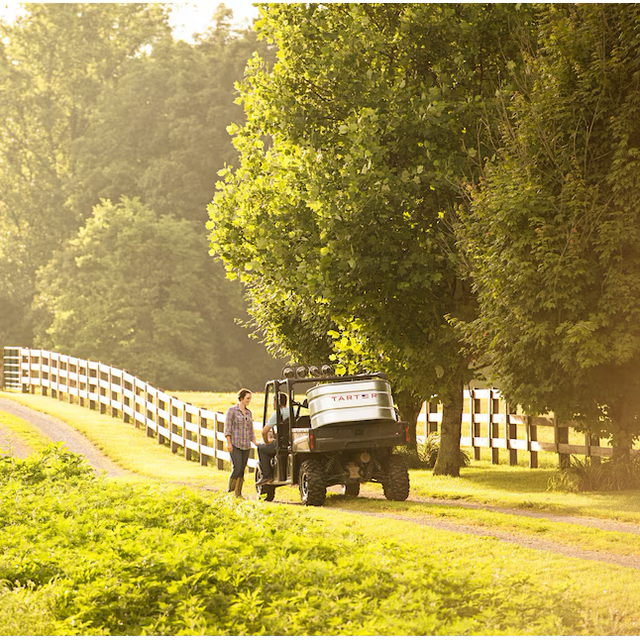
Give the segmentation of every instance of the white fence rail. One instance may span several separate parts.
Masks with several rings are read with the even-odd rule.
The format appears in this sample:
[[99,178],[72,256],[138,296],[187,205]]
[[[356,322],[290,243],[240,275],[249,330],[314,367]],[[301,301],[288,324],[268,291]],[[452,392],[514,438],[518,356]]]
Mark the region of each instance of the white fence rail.
[[[81,405],[117,417],[137,428],[145,428],[147,436],[156,438],[159,444],[168,444],[173,453],[180,453],[188,460],[194,460],[205,466],[213,460],[218,468],[223,469],[225,463],[230,463],[230,456],[226,449],[226,440],[223,433],[225,415],[184,402],[124,371],[101,363],[72,357],[54,352],[17,347],[5,347],[4,352],[4,387],[34,394],[39,389],[42,394]],[[253,448],[248,466],[254,469],[257,463]],[[260,429],[261,422],[253,425]]]
[[[488,449],[491,463],[500,464],[500,456],[506,454],[508,465],[517,465],[519,456],[526,454],[529,468],[539,467],[539,452],[557,453],[559,464],[563,464],[572,454],[595,458],[607,457],[612,454],[612,447],[601,446],[598,438],[577,431],[572,427],[572,423],[560,424],[553,414],[546,416],[533,416],[512,412],[497,389],[475,389],[465,390],[460,446],[470,448],[474,459],[481,460],[481,452]],[[418,440],[425,440],[429,433],[438,431],[442,420],[442,406],[434,402],[426,402],[419,418]]]
[[[224,436],[224,415],[181,401],[124,371],[104,364],[47,351],[18,347],[4,347],[3,386],[34,394],[39,389],[42,394],[82,405],[109,414],[146,431],[147,436],[156,438],[159,444],[168,443],[173,453],[182,453],[186,459],[199,461],[204,467],[212,460],[220,470],[230,461]],[[465,393],[461,446],[471,448],[474,459],[480,459],[482,450],[489,450],[492,463],[499,464],[501,452],[506,452],[508,465],[517,465],[519,453],[527,456],[529,468],[538,468],[538,454],[543,451],[557,454],[561,465],[571,454],[597,458],[611,456],[611,447],[601,447],[598,439],[572,431],[571,425],[559,425],[553,416],[531,416],[512,413],[497,389],[471,389]],[[433,402],[425,402],[419,421],[418,440],[425,440],[431,432],[438,431],[442,418],[442,407]],[[252,448],[249,463],[250,468],[256,467],[256,452]],[[261,423],[255,422],[254,427],[259,430]]]

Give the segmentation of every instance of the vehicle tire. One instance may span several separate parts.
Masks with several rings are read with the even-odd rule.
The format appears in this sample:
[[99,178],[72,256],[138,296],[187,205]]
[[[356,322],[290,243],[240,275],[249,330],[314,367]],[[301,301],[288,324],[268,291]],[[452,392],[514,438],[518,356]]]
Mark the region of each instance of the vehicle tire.
[[385,461],[384,466],[386,473],[386,480],[382,483],[385,497],[389,500],[398,501],[402,501],[406,500],[409,494],[410,487],[408,469],[406,463],[402,457],[398,455],[390,455]]
[[301,464],[299,476],[299,490],[302,503],[308,506],[321,506],[325,503],[326,495],[326,487],[323,475],[323,466],[321,460],[310,459],[305,461]]
[[360,492],[360,482],[352,482],[344,485],[344,495],[353,497],[357,497]]
[[274,501],[276,487],[267,485],[258,485],[257,482],[261,479],[261,475],[259,467],[256,467],[255,472],[255,480],[256,484],[255,486],[258,499],[262,499],[268,502]]

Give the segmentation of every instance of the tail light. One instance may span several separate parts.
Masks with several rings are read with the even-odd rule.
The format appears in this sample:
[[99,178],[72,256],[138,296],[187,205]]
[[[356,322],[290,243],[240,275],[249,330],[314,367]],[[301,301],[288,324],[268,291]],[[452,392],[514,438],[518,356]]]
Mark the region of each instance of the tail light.
[[313,430],[310,429],[309,432],[309,447],[312,452],[314,449],[314,434]]
[[409,427],[407,423],[404,427],[405,435],[405,443],[408,444],[410,443]]

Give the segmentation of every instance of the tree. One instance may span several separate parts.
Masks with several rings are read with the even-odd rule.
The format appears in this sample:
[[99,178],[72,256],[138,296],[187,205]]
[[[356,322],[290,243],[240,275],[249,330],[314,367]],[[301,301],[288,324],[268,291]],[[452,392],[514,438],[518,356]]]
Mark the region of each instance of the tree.
[[213,194],[217,173],[226,163],[235,161],[235,152],[226,129],[229,124],[242,118],[242,109],[234,103],[235,95],[234,82],[241,79],[246,62],[257,47],[266,55],[266,46],[258,46],[252,31],[232,38],[223,20],[193,45],[167,40],[157,44],[149,54],[128,61],[123,76],[114,88],[102,93],[83,136],[75,142],[74,151],[77,162],[72,201],[77,212],[87,212],[102,199],[117,200],[122,194],[139,197],[160,215],[168,213],[203,223],[207,220],[207,205]]
[[503,148],[484,180],[471,190],[472,208],[459,234],[471,261],[481,309],[479,318],[466,327],[479,352],[485,352],[503,391],[530,411],[554,410],[562,419],[575,418],[590,433],[611,435],[615,457],[626,456],[640,431],[640,218],[637,204],[640,194],[639,150],[640,134],[640,59],[637,54],[640,11],[635,5],[545,5],[541,10],[540,42],[533,47],[526,74],[516,74],[520,89],[504,119]]
[[[428,393],[437,393],[444,401],[443,435],[436,473],[459,474],[459,442],[463,386],[471,375],[457,335],[446,317],[473,317],[474,304],[451,231],[463,179],[473,176],[482,157],[484,131],[480,124],[485,98],[494,94],[507,61],[495,48],[510,52],[509,22],[518,12],[514,7],[460,5],[270,4],[259,22],[262,35],[278,46],[278,60],[271,70],[255,58],[240,91],[248,121],[234,132],[241,166],[227,171],[210,208],[212,248],[225,262],[229,273],[251,284],[253,317],[272,339],[289,350],[304,332],[292,332],[290,322],[278,323],[276,316],[283,305],[305,320],[304,329],[330,330],[331,348],[344,364],[381,363],[404,393],[410,413]],[[317,345],[327,336],[315,335]]]
[[31,340],[31,315],[29,309],[34,293],[35,271],[49,259],[54,249],[77,230],[80,220],[67,201],[69,184],[73,182],[74,164],[71,151],[73,143],[85,130],[90,112],[104,87],[113,85],[122,72],[123,64],[127,59],[141,54],[143,48],[171,35],[163,10],[157,5],[131,4],[28,4],[28,12],[11,26],[0,24],[0,113],[0,241],[0,308],[12,311],[0,314],[0,343],[14,342],[25,343]]
[[146,380],[165,388],[234,390],[244,385],[262,384],[264,371],[251,362],[256,353],[246,349],[246,334],[233,321],[242,312],[240,295],[234,299],[225,285],[223,270],[209,258],[205,239],[194,223],[169,216],[159,216],[138,201],[124,198],[118,205],[106,201],[94,208],[93,215],[79,232],[40,272],[38,284],[41,321],[38,338],[42,346],[83,357],[115,364]]
[[[216,170],[235,155],[225,127],[240,109],[233,104],[233,87],[256,43],[250,33],[232,34],[227,25],[228,10],[218,10],[215,27],[208,30],[195,45],[174,42],[161,5],[135,4],[28,5],[26,16],[11,26],[1,24],[0,57],[0,105],[3,115],[0,132],[0,344],[32,344],[36,322],[38,335],[50,345],[78,345],[87,353],[90,349],[90,333],[74,335],[72,321],[31,308],[38,293],[36,273],[68,239],[74,238],[104,197],[116,203],[123,196],[140,196],[157,215],[172,215],[198,221],[203,238],[206,207],[214,188]],[[215,297],[204,325],[203,347],[214,347],[214,363],[235,362],[223,377],[206,368],[190,377],[185,371],[168,372],[171,359],[158,363],[154,339],[131,341],[125,319],[139,320],[131,311],[132,299],[108,296],[111,307],[94,306],[92,310],[106,313],[105,323],[118,314],[123,340],[133,351],[120,363],[121,350],[114,335],[108,338],[100,317],[87,319],[100,345],[96,349],[102,359],[115,365],[144,363],[139,372],[150,371],[168,384],[192,379],[201,387],[246,385],[258,386],[278,368],[262,346],[247,338],[247,330],[236,323],[235,318],[247,318],[238,287],[221,278],[222,267],[201,267],[199,273],[209,279]],[[72,282],[51,284],[45,277],[38,282],[57,289],[55,304],[77,310]],[[184,277],[185,291],[194,287],[186,253],[174,256],[178,269],[172,276],[176,289],[181,288],[177,276]],[[138,255],[138,245],[128,245],[130,263],[151,261],[152,242]],[[192,239],[186,244],[200,254],[192,259],[198,264],[204,254],[203,245]],[[83,275],[70,265],[66,275]],[[235,344],[232,358],[228,355],[227,342]],[[52,321],[50,338],[44,323]],[[176,330],[177,322],[168,318],[169,326]],[[53,292],[44,290],[40,302]],[[210,342],[217,331],[220,340]]]

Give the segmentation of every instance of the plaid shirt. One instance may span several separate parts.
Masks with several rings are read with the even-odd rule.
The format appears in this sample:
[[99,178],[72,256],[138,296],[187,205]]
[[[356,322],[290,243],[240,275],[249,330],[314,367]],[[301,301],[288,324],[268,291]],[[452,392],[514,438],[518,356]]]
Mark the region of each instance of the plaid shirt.
[[246,450],[251,448],[251,443],[254,438],[253,418],[250,410],[246,408],[244,416],[238,404],[229,408],[226,413],[224,435],[231,436],[231,444],[237,448]]

